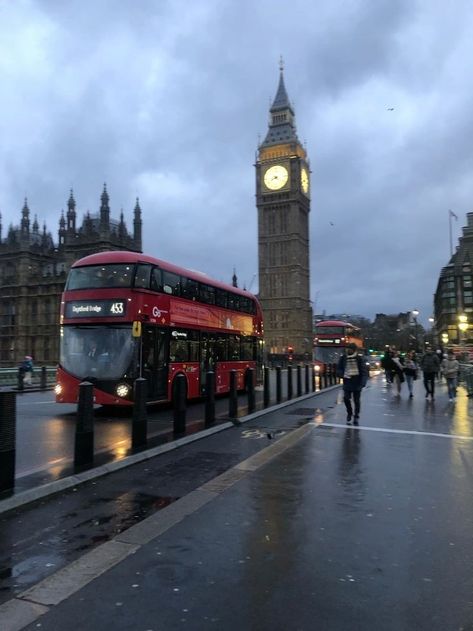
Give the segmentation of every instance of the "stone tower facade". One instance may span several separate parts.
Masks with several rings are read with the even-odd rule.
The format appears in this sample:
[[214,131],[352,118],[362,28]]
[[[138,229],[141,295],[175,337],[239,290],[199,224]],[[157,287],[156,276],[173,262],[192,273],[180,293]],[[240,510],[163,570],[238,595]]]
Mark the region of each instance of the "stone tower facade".
[[59,221],[58,239],[56,243],[44,224],[41,231],[36,217],[31,225],[30,210],[26,199],[22,210],[20,226],[10,226],[5,237],[3,236],[2,221],[0,215],[0,366],[7,367],[17,365],[25,355],[32,355],[35,365],[58,363],[59,357],[59,313],[60,301],[67,273],[72,263],[83,257],[97,252],[113,250],[128,250],[141,252],[142,236],[141,208],[137,199],[134,210],[133,233],[128,232],[122,211],[119,220],[111,219],[108,192],[104,185],[99,214],[86,213],[80,226],[77,222],[76,202],[72,190],[67,203],[67,213],[62,212]]
[[266,350],[270,358],[292,355],[296,358],[312,358],[312,310],[310,300],[309,226],[310,198],[310,169],[306,151],[297,137],[294,110],[288,98],[284,82],[283,68],[281,63],[278,89],[270,111],[269,127],[265,140],[259,145],[256,163],[256,202],[258,213],[259,298],[263,309]]

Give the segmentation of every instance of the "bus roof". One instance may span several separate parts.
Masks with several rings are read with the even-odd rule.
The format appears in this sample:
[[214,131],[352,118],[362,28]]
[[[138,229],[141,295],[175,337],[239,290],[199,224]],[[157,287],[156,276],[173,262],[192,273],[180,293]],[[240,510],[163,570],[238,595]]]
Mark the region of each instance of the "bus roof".
[[320,326],[325,327],[323,326],[331,327],[335,326],[340,327],[346,327],[348,326],[354,328],[360,328],[348,322],[347,322],[335,320],[327,320],[323,321],[317,322],[315,326],[318,327]]
[[128,251],[108,251],[87,256],[74,262],[71,268],[93,265],[129,263],[131,264],[138,263],[147,263],[158,266],[164,270],[216,287],[250,298],[258,302],[255,296],[246,290],[241,289],[225,283],[215,280],[203,273],[187,269],[150,256],[139,253]]

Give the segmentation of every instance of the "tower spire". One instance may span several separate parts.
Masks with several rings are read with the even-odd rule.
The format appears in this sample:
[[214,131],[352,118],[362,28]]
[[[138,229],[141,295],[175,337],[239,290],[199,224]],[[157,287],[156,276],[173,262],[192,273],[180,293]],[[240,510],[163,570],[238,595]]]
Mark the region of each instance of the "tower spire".
[[109,201],[109,197],[106,186],[105,182],[103,190],[101,197],[100,218],[100,224],[101,228],[107,230],[109,227],[110,214]]
[[139,203],[139,199],[137,196],[134,211],[134,219],[133,223],[134,229],[133,237],[136,250],[140,252],[142,251],[142,229],[141,208]]
[[269,112],[270,116],[268,133],[261,146],[262,147],[291,142],[299,142],[296,131],[295,118],[295,113],[287,93],[284,80],[284,64],[282,55],[279,62],[279,81],[277,91]]
[[71,232],[75,233],[76,229],[76,204],[73,193],[73,189],[71,187],[70,191],[70,195],[67,204],[68,208],[67,215],[67,230]]

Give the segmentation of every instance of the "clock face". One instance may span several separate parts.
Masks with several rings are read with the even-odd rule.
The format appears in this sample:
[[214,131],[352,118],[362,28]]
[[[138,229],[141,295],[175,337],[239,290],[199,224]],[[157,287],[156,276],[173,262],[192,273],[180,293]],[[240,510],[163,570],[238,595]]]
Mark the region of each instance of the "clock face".
[[303,167],[301,171],[301,186],[304,193],[307,194],[309,189],[309,179],[307,169]]
[[268,168],[264,175],[264,183],[267,188],[271,190],[277,190],[285,186],[288,180],[288,170],[284,166],[280,165],[275,165],[269,168]]

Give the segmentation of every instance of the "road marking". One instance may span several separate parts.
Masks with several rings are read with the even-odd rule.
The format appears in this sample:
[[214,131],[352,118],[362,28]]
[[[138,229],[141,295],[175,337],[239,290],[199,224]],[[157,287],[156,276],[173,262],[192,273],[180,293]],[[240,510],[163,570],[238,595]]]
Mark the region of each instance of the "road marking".
[[349,428],[357,430],[365,430],[369,431],[387,433],[408,434],[413,435],[437,437],[449,439],[457,439],[473,441],[473,436],[466,436],[462,435],[428,432],[412,430],[390,429],[387,428],[371,427],[359,425],[344,424],[325,422],[320,423],[311,423],[315,425],[322,425],[337,428]]

